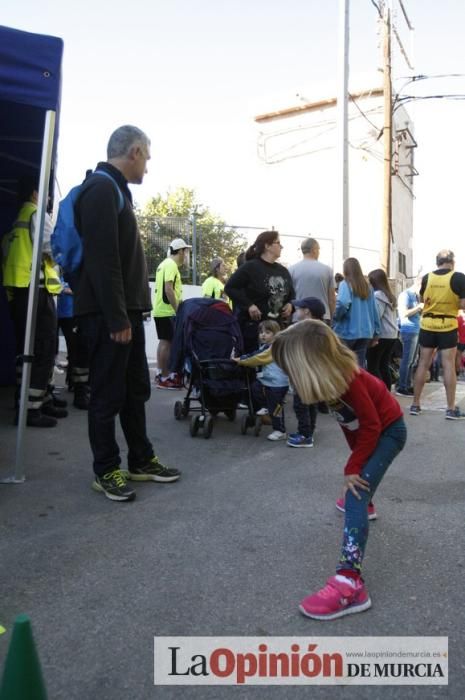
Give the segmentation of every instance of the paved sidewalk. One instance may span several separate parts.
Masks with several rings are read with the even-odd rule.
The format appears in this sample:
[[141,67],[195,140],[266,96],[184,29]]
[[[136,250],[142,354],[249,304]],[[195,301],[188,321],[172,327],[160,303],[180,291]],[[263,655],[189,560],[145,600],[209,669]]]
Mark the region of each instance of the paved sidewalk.
[[[91,461],[86,432],[86,416],[74,408],[55,430],[27,430],[26,484],[0,486],[0,623],[9,631],[0,637],[0,664],[4,659],[14,616],[22,611],[31,615],[50,700],[199,700],[239,698],[282,700],[289,698],[337,699],[463,698],[465,683],[465,612],[463,601],[465,566],[464,526],[465,500],[465,422],[445,421],[443,386],[427,385],[423,416],[406,417],[409,430],[408,446],[389,471],[376,499],[379,518],[371,527],[364,575],[374,604],[369,612],[326,623],[304,619],[295,608],[300,599],[331,576],[337,559],[343,521],[334,506],[342,481],[342,469],[347,450],[342,433],[330,416],[319,416],[314,450],[296,450],[266,440],[267,427],[259,438],[240,435],[239,424],[218,416],[211,440],[189,437],[188,421],[176,422],[171,411],[179,393],[154,390],[148,406],[149,433],[162,460],[183,470],[183,479],[174,485],[138,484],[135,503],[113,503],[91,490]],[[334,636],[449,635],[451,681],[448,688],[392,687],[279,688],[153,687],[153,635],[253,635]],[[16,430],[12,427],[11,394],[0,390],[0,476],[5,476],[13,465]],[[290,402],[287,403],[288,428],[295,427]],[[458,398],[464,400],[465,385],[459,385]]]

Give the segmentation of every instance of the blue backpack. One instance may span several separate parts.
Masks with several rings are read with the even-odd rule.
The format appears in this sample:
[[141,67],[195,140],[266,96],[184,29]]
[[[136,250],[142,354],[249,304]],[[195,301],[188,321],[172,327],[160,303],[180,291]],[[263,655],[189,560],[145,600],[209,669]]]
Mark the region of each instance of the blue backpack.
[[[60,202],[58,212],[57,221],[51,237],[51,246],[53,259],[62,269],[65,277],[70,276],[77,272],[82,262],[83,251],[82,246],[82,240],[75,222],[75,206],[83,186],[89,180],[86,180],[80,185],[73,187],[64,199]],[[124,197],[118,185],[112,176],[103,170],[96,170],[89,176],[99,175],[103,176],[111,180],[118,194],[118,213],[120,213],[124,207]]]

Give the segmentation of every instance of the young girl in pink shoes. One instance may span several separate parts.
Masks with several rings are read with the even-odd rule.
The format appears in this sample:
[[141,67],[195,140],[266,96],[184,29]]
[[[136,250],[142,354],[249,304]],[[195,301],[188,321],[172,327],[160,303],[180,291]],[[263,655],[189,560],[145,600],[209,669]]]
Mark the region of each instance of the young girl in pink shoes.
[[371,601],[362,576],[362,564],[368,536],[368,505],[389,466],[406,443],[406,429],[401,408],[383,382],[359,367],[354,353],[342,343],[324,322],[313,320],[306,320],[291,326],[276,337],[272,347],[272,357],[287,375],[304,403],[326,402],[342,429],[352,452],[344,469],[345,520],[341,555],[335,573],[322,589],[302,601],[299,608],[304,615],[315,619],[328,620],[363,611],[371,607]]

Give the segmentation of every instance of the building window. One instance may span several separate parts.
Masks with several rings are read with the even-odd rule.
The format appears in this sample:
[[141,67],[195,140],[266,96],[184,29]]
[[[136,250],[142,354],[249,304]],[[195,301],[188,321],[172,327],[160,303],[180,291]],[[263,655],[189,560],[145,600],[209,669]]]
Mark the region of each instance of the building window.
[[406,275],[406,255],[400,252],[398,254],[398,269],[399,273]]

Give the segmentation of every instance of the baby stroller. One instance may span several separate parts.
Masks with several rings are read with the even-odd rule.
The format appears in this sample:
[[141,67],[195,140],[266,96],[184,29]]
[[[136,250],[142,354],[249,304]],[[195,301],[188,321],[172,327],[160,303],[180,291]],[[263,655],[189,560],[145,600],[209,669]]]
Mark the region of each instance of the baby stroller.
[[187,388],[187,393],[183,401],[177,401],[174,406],[174,415],[177,420],[185,419],[191,411],[195,412],[190,421],[190,435],[195,438],[200,429],[207,440],[212,435],[214,417],[222,412],[231,421],[235,421],[237,405],[247,396],[248,412],[253,417],[253,411],[250,391],[249,374],[230,359],[241,354],[243,347],[242,336],[238,323],[229,306],[222,301],[209,298],[196,298],[184,301],[178,310],[170,360],[170,370],[183,374]]

